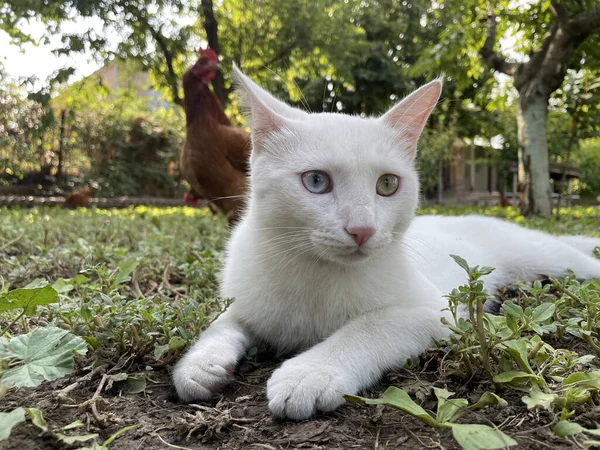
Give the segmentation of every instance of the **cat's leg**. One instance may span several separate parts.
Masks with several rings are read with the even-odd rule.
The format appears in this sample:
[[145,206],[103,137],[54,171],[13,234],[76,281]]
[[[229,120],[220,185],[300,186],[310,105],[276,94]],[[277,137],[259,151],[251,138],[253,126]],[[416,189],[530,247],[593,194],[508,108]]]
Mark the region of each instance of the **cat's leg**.
[[210,398],[214,392],[233,380],[233,372],[238,361],[251,345],[251,340],[249,335],[233,316],[230,311],[226,311],[201,334],[198,339],[176,365],[173,372],[173,382],[180,400],[187,401]]
[[407,308],[389,307],[362,315],[349,322],[324,341],[286,362],[274,372],[267,385],[267,394],[271,411],[278,417],[287,417],[298,420],[305,419],[311,416],[317,411],[330,411],[341,405],[344,401],[342,394],[354,394],[372,385],[388,370],[401,367],[409,357],[419,355],[433,343],[433,339],[440,339],[448,333],[440,322],[441,313],[428,308],[418,307]]

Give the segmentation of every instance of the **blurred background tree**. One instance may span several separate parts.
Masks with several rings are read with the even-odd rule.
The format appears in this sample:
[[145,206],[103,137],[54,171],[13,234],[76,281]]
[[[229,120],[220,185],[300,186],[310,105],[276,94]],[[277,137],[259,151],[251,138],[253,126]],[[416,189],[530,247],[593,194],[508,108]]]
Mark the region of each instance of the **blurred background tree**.
[[[169,104],[156,107],[138,99],[132,89],[109,89],[93,77],[68,85],[74,69],[66,66],[43,84],[1,77],[0,158],[5,181],[9,171],[21,178],[30,171],[57,173],[59,142],[66,145],[65,169],[69,183],[81,176],[95,180],[106,194],[128,194],[177,195],[182,189],[174,163],[184,134],[180,80],[186,68],[195,61],[197,48],[209,41],[218,46],[223,69],[212,85],[236,123],[243,123],[232,91],[230,68],[233,61],[264,87],[297,106],[316,111],[335,111],[365,115],[377,114],[431,78],[446,73],[443,98],[425,132],[418,161],[426,194],[434,199],[442,196],[444,169],[454,163],[453,145],[459,141],[470,147],[484,145],[485,156],[478,157],[478,164],[493,164],[498,171],[497,189],[506,189],[521,150],[520,166],[524,166],[524,127],[517,128],[517,116],[523,113],[524,85],[518,80],[517,71],[529,70],[526,63],[546,51],[565,20],[580,20],[586,10],[585,26],[590,30],[571,43],[560,67],[550,66],[554,85],[546,89],[548,120],[543,134],[548,161],[580,165],[583,175],[575,189],[596,196],[600,188],[593,179],[599,172],[589,171],[597,148],[599,100],[596,93],[600,56],[595,21],[600,9],[593,0],[524,2],[470,0],[466,2],[371,0],[314,0],[199,1],[183,0],[62,0],[50,2],[0,0],[0,26],[18,46],[38,38],[27,33],[27,21],[41,21],[46,27],[42,41],[61,36],[57,54],[84,53],[99,61],[120,63],[123,70],[148,72],[148,85]],[[102,30],[66,33],[63,24],[92,16],[102,21]],[[133,137],[141,132],[154,147],[147,163],[142,149],[131,149],[142,141]],[[531,174],[520,174],[521,179],[532,184]],[[513,78],[497,75],[508,70]]]

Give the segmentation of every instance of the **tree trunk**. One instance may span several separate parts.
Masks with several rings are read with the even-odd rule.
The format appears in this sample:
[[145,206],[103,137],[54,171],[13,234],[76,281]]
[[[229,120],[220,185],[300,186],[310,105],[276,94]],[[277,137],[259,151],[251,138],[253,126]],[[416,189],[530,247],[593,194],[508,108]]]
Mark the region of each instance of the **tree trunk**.
[[[207,36],[208,46],[219,55],[220,53],[220,48],[218,38],[218,24],[213,11],[213,0],[201,0],[202,7],[204,18],[204,23],[203,23]],[[224,78],[221,70],[218,70],[212,82],[213,90],[223,107],[225,107],[228,102],[227,92],[224,85]]]
[[523,95],[520,91],[520,97],[517,110],[518,140],[518,155],[519,163],[518,174],[520,186],[521,197],[520,201],[521,213],[525,215],[533,215],[550,216],[552,212],[549,163],[546,133],[548,98],[538,92],[531,95]]

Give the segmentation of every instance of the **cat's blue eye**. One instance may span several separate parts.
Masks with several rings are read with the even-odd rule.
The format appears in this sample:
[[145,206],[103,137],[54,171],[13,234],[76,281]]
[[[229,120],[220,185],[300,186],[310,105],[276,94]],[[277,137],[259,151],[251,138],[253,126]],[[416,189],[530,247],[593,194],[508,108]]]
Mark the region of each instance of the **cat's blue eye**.
[[325,173],[321,171],[314,170],[308,171],[302,174],[302,181],[306,189],[310,192],[316,194],[323,194],[329,192],[331,189],[331,182],[329,176]]

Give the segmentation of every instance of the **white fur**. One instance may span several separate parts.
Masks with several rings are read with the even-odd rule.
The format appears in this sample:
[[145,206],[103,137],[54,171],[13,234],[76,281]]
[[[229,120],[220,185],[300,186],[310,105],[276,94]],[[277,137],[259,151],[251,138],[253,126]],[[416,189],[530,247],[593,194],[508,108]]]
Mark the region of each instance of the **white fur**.
[[[414,217],[418,195],[418,180],[413,164],[416,140],[440,92],[438,80],[415,92],[380,119],[364,119],[342,115],[293,113],[241,74],[236,73],[252,113],[253,139],[249,204],[245,216],[229,240],[220,295],[236,300],[200,337],[175,368],[173,378],[179,396],[186,401],[206,398],[232,379],[233,368],[249,346],[263,341],[283,353],[297,354],[275,371],[267,385],[268,406],[276,416],[303,420],[318,411],[330,411],[343,403],[342,393],[354,394],[376,382],[385,371],[402,366],[409,357],[418,355],[448,331],[440,322],[446,302],[443,295],[466,281],[466,274],[449,258],[450,253],[463,256],[469,263],[497,267],[485,282],[489,291],[518,279],[531,279],[540,274],[559,276],[569,269],[584,277],[600,276],[600,262],[591,257],[593,245],[600,245],[600,239],[559,238],[488,217]],[[325,194],[312,194],[302,185],[301,174],[310,170],[327,171],[333,183],[333,191]],[[401,176],[400,190],[389,198],[376,195],[375,186],[379,176],[390,173]],[[375,227],[376,233],[359,249],[346,229],[349,225]]]

